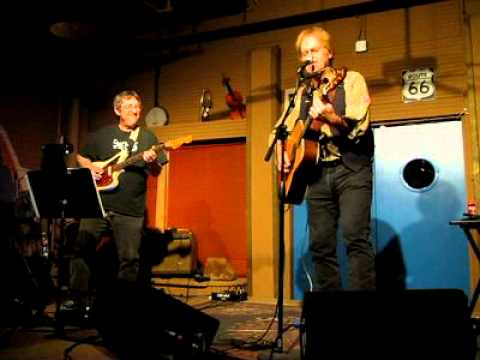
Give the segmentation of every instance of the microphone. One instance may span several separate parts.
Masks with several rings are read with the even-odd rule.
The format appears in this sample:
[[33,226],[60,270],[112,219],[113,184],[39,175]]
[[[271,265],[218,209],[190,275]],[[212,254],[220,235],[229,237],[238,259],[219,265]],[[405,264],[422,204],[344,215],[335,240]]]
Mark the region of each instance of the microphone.
[[302,74],[306,67],[313,63],[313,61],[311,60],[306,60],[306,62],[305,60],[299,68],[298,66],[297,73],[298,74]]

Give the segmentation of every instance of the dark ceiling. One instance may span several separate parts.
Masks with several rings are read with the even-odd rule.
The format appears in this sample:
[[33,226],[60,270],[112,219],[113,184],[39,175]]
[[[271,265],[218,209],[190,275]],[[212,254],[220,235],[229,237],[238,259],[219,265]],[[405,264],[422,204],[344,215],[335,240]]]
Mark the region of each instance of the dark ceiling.
[[173,38],[180,32],[193,33],[198,25],[204,21],[227,15],[240,14],[246,11],[248,0],[230,0],[226,1],[204,0],[200,1],[190,0],[45,0],[41,1],[18,1],[2,4],[2,20],[0,27],[3,40],[2,65],[1,73],[4,87],[24,86],[22,80],[63,87],[70,83],[81,84],[98,75],[118,74],[118,71],[133,71],[139,68],[168,61],[171,56],[176,54],[175,43],[171,41],[164,43],[163,39]]
[[206,32],[195,32],[204,21],[228,15],[243,14],[248,10],[249,4],[256,4],[257,0],[47,0],[34,1],[17,0],[2,3],[2,20],[0,24],[0,32],[2,36],[2,64],[0,71],[4,94],[19,89],[25,89],[25,83],[39,91],[46,89],[61,93],[91,88],[93,80],[106,80],[120,78],[119,73],[126,74],[147,68],[158,70],[158,66],[199,51],[203,42],[269,31],[277,29],[379,12],[437,2],[446,0],[373,0],[274,19],[256,23],[247,23],[232,27]]

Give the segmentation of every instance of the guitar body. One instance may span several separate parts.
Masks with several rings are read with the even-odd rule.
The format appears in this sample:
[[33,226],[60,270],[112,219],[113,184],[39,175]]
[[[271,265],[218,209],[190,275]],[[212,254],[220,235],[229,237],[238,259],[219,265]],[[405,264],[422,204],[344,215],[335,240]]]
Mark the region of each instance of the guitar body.
[[[128,152],[124,151],[119,151],[119,152],[106,161],[96,162],[92,164],[104,170],[104,171],[100,179],[96,180],[96,186],[99,191],[107,191],[115,189],[119,184],[119,176],[125,171],[124,168],[129,165],[133,164],[143,159],[143,151],[128,158]],[[178,148],[184,144],[191,143],[192,139],[192,135],[188,135],[153,146],[151,149],[157,153],[161,150],[173,150]]]
[[[322,125],[323,121],[316,119],[315,123],[309,115],[305,121],[298,119],[299,111],[297,107],[290,116],[295,116],[297,120],[293,129],[287,141],[286,152],[291,164],[291,169],[287,176],[285,183],[285,202],[292,204],[300,204],[303,200],[310,178],[315,169],[320,144],[319,139],[323,138]],[[331,102],[327,94],[332,91],[344,80],[346,73],[346,68],[342,68],[338,70],[331,67],[326,67],[317,77],[312,79],[312,84],[315,84],[307,95],[312,100],[315,92],[324,103]]]
[[113,171],[113,172],[107,167],[102,175],[100,179],[96,180],[96,185],[99,191],[107,191],[115,189],[119,184],[119,177],[124,171],[123,169],[118,171]]
[[101,162],[93,162],[93,165],[97,167],[102,168],[104,171],[100,179],[96,180],[96,186],[99,191],[108,191],[113,189],[117,187],[119,183],[119,178],[120,174],[124,171],[123,169],[117,170],[113,168],[112,164],[117,164],[122,162],[126,160],[129,154],[125,151],[121,151],[105,161]]
[[246,116],[246,110],[244,105],[241,106],[237,108],[232,108],[229,114],[230,119],[235,120],[241,120],[245,118]]
[[285,202],[291,204],[299,204],[303,202],[308,183],[316,164],[316,157],[317,157],[319,142],[303,138],[302,135],[304,133],[305,125],[302,120],[298,120],[286,143],[286,152],[291,164],[291,169],[285,181]]

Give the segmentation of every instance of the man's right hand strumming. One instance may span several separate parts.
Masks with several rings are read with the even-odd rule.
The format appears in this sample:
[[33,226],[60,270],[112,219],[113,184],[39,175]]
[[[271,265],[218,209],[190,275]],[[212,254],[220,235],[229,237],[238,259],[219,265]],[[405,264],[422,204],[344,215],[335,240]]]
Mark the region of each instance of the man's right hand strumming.
[[92,164],[93,165],[88,166],[89,170],[90,169],[95,180],[97,180],[101,179],[103,172],[104,174],[104,169],[98,167]]
[[85,157],[78,154],[77,154],[76,158],[79,165],[82,167],[90,169],[95,180],[97,180],[101,179],[104,169],[98,167],[94,165],[92,161],[88,158]]

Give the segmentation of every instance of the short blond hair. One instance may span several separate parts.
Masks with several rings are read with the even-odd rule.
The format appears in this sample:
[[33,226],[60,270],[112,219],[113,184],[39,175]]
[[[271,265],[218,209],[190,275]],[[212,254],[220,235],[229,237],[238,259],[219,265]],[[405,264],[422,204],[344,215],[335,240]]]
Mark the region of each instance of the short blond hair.
[[138,101],[141,106],[142,104],[142,100],[140,96],[136,91],[132,90],[125,90],[115,95],[113,102],[113,106],[115,110],[121,109],[120,108],[124,99],[133,98],[134,98]]
[[322,44],[325,48],[329,50],[333,56],[334,51],[333,49],[331,35],[327,31],[320,27],[316,26],[312,26],[301,31],[298,35],[295,44],[296,49],[298,58],[301,59],[302,54],[301,53],[301,45],[304,39],[308,36],[313,36],[317,38]]

